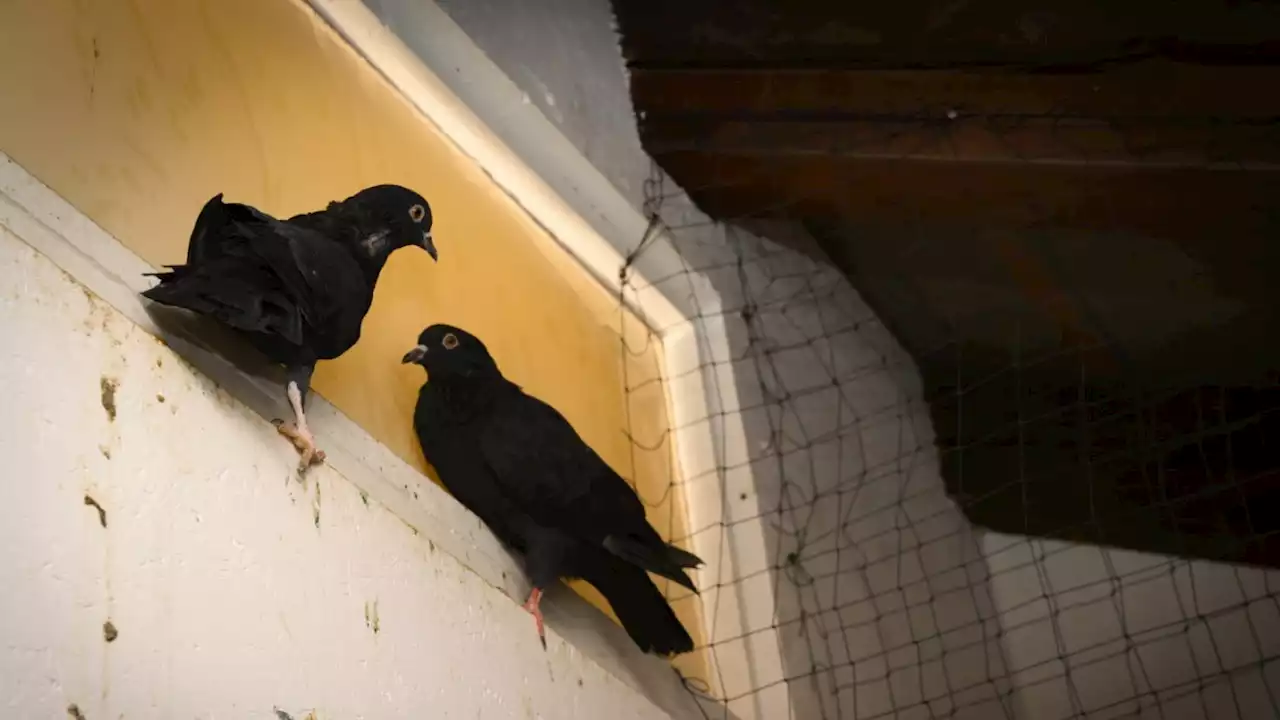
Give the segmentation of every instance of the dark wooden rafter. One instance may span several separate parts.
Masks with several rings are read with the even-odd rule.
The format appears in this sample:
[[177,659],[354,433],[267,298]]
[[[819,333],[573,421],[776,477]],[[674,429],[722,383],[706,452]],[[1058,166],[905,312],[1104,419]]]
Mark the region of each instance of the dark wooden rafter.
[[684,151],[741,155],[832,155],[841,157],[1035,165],[1108,165],[1280,170],[1280,93],[1256,92],[1252,88],[1280,87],[1280,66],[1227,68],[1152,62],[1087,74],[1035,75],[1005,72],[925,71],[637,71],[633,77],[633,96],[646,115],[640,127],[647,148],[656,155]]
[[662,69],[632,68],[632,91],[637,105],[648,114],[751,115],[783,112],[942,118],[952,109],[966,115],[1047,115],[1089,117],[1212,117],[1262,120],[1280,117],[1280,93],[1257,91],[1280,84],[1280,66],[1211,66],[1155,59],[1085,72],[1037,73],[995,69],[879,70]]
[[1273,64],[1280,53],[1275,27],[1280,26],[1280,8],[1271,3],[1242,0],[1195,0],[1117,3],[1110,0],[976,0],[970,2],[832,3],[827,0],[747,0],[693,3],[682,0],[614,0],[624,54],[634,70],[677,68],[799,69],[1002,68],[1022,71],[1079,72],[1154,59],[1209,65]]
[[1257,232],[1275,222],[1268,211],[1280,192],[1280,173],[1220,170],[1147,168],[1113,165],[1068,165],[1046,169],[1012,163],[971,165],[945,162],[906,162],[892,158],[855,158],[808,155],[761,157],[700,152],[674,152],[663,155],[662,163],[709,212],[724,218],[837,214],[853,222],[980,226],[1023,228],[1050,223],[1105,232],[1132,231],[1158,237],[1194,239],[1217,233],[1227,216],[1236,227]]
[[838,215],[850,223],[1019,228],[1050,225],[1105,232],[1128,232],[1195,243],[1220,234],[1226,217],[1237,235],[1255,236],[1275,231],[1275,198],[1280,196],[1280,93],[1250,91],[1262,87],[1280,87],[1280,66],[1195,66],[1162,61],[1118,65],[1095,73],[1034,75],[991,71],[636,71],[632,92],[645,113],[641,126],[645,146],[704,209],[721,218]]

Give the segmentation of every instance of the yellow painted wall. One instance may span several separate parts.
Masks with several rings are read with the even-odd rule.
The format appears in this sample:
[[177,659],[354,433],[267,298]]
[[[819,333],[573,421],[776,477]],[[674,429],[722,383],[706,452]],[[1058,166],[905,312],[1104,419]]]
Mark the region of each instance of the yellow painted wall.
[[[423,373],[398,361],[425,324],[441,320],[467,328],[485,340],[509,377],[558,407],[606,460],[637,482],[660,532],[684,537],[684,513],[669,490],[673,469],[663,388],[659,382],[659,344],[483,174],[305,6],[295,0],[5,0],[0,3],[0,148],[153,265],[181,261],[195,213],[216,192],[279,216],[317,209],[375,183],[399,183],[417,190],[432,202],[440,264],[409,248],[395,255],[383,274],[359,344],[340,359],[319,365],[314,388],[391,449],[426,471],[409,421]],[[693,603],[676,608],[698,637]],[[631,352],[623,352],[620,334],[625,332]]]

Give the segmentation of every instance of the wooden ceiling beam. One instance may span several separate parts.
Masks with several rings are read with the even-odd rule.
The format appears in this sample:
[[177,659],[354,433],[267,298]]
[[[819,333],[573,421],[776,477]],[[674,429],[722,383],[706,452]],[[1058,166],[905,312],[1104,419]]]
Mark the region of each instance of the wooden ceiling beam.
[[655,69],[633,68],[631,76],[633,101],[648,117],[670,114],[725,114],[743,116],[799,111],[921,118],[946,118],[951,111],[961,116],[988,115],[1045,115],[1098,118],[1143,117],[1188,117],[1261,120],[1280,116],[1280,65],[1203,65],[1156,59],[1102,68],[1096,72],[1050,73],[1002,70],[780,70]]
[[1048,169],[1016,164],[967,165],[894,159],[856,159],[825,156],[752,157],[678,151],[656,158],[705,211],[726,222],[738,217],[834,217],[866,225],[938,228],[952,226],[1024,228],[1047,225],[1088,231],[1137,233],[1200,243],[1222,241],[1227,238],[1272,237],[1280,230],[1280,215],[1274,204],[1280,193],[1280,173],[1077,165]]
[[645,149],[656,155],[688,151],[746,156],[835,156],[856,159],[888,159],[962,163],[1009,163],[1023,165],[1106,165],[1173,168],[1214,168],[1280,171],[1280,123],[1231,124],[1175,120],[1110,122],[1088,119],[1060,119],[1038,118],[1004,119],[959,116],[954,119],[920,120],[787,119],[728,121],[670,118],[650,115],[641,125]]

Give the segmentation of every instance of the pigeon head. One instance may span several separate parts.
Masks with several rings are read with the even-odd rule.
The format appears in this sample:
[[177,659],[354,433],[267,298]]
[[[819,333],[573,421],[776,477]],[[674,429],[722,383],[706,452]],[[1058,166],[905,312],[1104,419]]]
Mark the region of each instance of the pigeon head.
[[361,191],[347,201],[361,208],[366,215],[376,218],[384,225],[386,232],[372,235],[364,241],[370,254],[387,254],[402,247],[417,246],[426,250],[433,260],[439,259],[432,235],[433,215],[429,203],[416,192],[398,185],[377,185]]
[[455,377],[495,376],[500,374],[496,364],[486,347],[478,338],[459,328],[444,324],[436,324],[428,327],[418,336],[418,345],[403,356],[402,363],[414,363],[424,367],[432,379]]

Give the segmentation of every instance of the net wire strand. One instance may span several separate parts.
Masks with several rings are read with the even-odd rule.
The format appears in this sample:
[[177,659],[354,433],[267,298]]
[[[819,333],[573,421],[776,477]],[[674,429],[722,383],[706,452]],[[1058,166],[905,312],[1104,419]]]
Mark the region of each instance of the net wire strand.
[[[717,400],[707,421],[721,434],[732,415],[757,420],[759,445],[732,454],[721,442],[709,480],[718,483],[724,517],[709,527],[688,527],[688,539],[709,533],[724,553],[738,525],[759,523],[771,540],[767,564],[732,577],[699,577],[700,591],[735,591],[766,578],[776,613],[763,624],[726,632],[716,605],[702,608],[705,643],[695,650],[707,659],[712,676],[685,678],[707,719],[724,717],[784,684],[792,695],[793,718],[1153,718],[1280,718],[1280,573],[1272,570],[1119,549],[1108,541],[1094,470],[1111,458],[1091,435],[1109,401],[1092,396],[1089,353],[1107,349],[1129,373],[1135,368],[1084,297],[1069,298],[1078,313],[1079,342],[1045,350],[1024,344],[1024,316],[1014,322],[1013,354],[1006,366],[985,374],[968,364],[956,317],[941,318],[947,337],[912,357],[836,271],[744,228],[805,202],[796,196],[737,217],[712,219],[700,213],[691,198],[731,184],[679,189],[654,162],[644,188],[645,232],[628,255],[620,277],[619,310],[651,285],[689,294],[696,310],[691,322],[731,324],[745,340],[722,358],[706,352],[698,368]],[[1084,524],[1097,543],[993,533],[975,528],[959,511],[1007,489],[999,486],[971,496],[964,490],[967,454],[1011,430],[1018,441],[1016,479],[1026,512],[1031,484],[1026,432],[1054,416],[1075,417],[1090,513]],[[1196,393],[1196,428],[1177,437],[1161,437],[1155,407],[1174,396],[1136,387],[1116,415],[1133,416],[1144,430],[1135,450],[1154,461],[1139,465],[1152,501],[1177,526],[1177,508],[1222,490],[1216,486],[1170,498],[1163,458],[1180,446],[1197,449],[1206,475],[1215,473],[1205,442],[1225,437],[1228,472],[1220,482],[1238,494],[1251,540],[1267,537],[1253,526],[1245,485],[1268,479],[1236,472],[1231,434],[1258,423],[1263,413],[1231,420],[1225,387],[1211,412]],[[932,152],[956,156],[955,118],[873,118],[881,132],[845,139],[821,152],[853,156],[910,134],[923,140],[899,154],[905,158]],[[1028,123],[1050,123],[1062,162],[1097,163],[1068,130],[1079,118],[1052,112],[1033,115],[959,115],[1002,143],[1010,162],[1034,163],[1013,140]],[[955,442],[937,447],[928,407],[918,372],[924,362],[954,356]],[[1072,358],[1079,364],[1075,402],[1037,412],[1023,406],[1030,376],[1040,368]],[[741,650],[762,633],[779,637],[786,672],[780,677],[730,677],[717,655]],[[1013,376],[1016,417],[980,436],[967,437],[966,418],[974,393]],[[1135,157],[1181,156],[1193,167],[1246,165],[1223,146],[1142,148],[1129,136],[1125,117],[1102,123]],[[630,268],[665,235],[681,255],[681,272],[637,286]],[[908,258],[932,242],[923,228],[907,228],[912,236],[898,251]],[[645,503],[659,506],[698,478],[682,478]],[[718,302],[704,302],[698,278],[721,278]],[[947,492],[938,468],[953,458],[958,492]],[[865,384],[891,385],[886,402],[868,401]],[[810,381],[794,384],[794,358],[805,353]],[[894,286],[903,298],[925,296],[908,277]],[[740,405],[726,408],[724,383],[737,381]],[[732,505],[758,495],[759,513],[737,513]],[[890,453],[872,447],[871,430],[890,436]],[[830,422],[815,421],[819,402],[834,402]],[[745,470],[755,482],[748,490],[728,483]],[[1062,265],[1048,247],[1035,252],[1052,269]],[[1164,118],[1167,124],[1229,120]],[[622,337],[623,359],[640,351]],[[811,700],[801,715],[797,695]],[[829,461],[820,472],[818,452]]]

